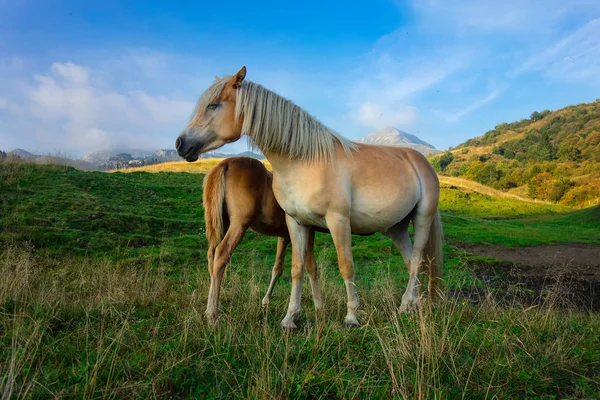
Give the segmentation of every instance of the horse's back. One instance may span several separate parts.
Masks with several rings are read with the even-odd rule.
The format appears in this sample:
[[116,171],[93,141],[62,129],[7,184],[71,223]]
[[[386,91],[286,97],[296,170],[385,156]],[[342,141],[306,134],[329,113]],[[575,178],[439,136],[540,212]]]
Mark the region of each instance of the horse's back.
[[425,191],[424,195],[429,195],[439,191],[439,180],[435,171],[425,156],[417,150],[408,147],[359,144],[358,152],[354,153],[351,162],[354,167],[356,180],[362,180],[361,184],[367,184],[367,181],[383,183],[387,181],[391,182],[396,181],[407,188],[414,186],[414,190],[421,189]]

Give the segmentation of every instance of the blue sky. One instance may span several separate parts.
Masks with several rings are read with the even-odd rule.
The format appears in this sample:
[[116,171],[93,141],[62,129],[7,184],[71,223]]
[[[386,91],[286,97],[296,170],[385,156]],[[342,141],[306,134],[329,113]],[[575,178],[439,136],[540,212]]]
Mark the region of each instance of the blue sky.
[[[22,148],[41,153],[60,151],[77,157],[93,150],[116,147],[149,149],[170,148],[192,112],[195,101],[217,75],[232,74],[246,64],[249,78],[289,98],[349,139],[362,137],[379,128],[391,125],[415,135],[443,150],[492,129],[496,124],[528,117],[531,112],[595,100],[600,94],[600,0],[563,0],[449,1],[440,0],[347,2],[304,1],[300,2],[174,2],[76,1],[0,0],[0,149]],[[227,146],[226,151],[245,151],[245,141]]]

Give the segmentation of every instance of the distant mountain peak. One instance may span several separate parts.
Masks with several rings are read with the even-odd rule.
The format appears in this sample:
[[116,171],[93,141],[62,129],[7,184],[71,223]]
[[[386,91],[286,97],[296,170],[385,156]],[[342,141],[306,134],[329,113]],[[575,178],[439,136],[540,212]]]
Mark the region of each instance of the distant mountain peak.
[[434,146],[420,139],[416,136],[390,126],[378,130],[360,139],[356,140],[356,142],[361,143],[383,145],[392,146],[409,147],[419,151],[427,155],[439,152]]
[[20,148],[18,148],[8,152],[8,154],[12,154],[25,159],[33,159],[39,157],[39,156]]

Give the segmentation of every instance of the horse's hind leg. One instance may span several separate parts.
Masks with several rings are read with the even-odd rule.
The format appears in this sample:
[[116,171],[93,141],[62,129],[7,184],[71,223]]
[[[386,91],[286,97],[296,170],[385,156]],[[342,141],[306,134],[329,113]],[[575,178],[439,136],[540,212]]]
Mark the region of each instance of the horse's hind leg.
[[215,323],[218,317],[219,311],[218,307],[221,284],[225,268],[229,261],[233,252],[241,241],[247,228],[233,220],[232,220],[225,236],[215,250],[214,258],[214,262],[212,266],[211,283],[207,305],[206,314],[210,323]]
[[317,310],[323,310],[323,302],[320,288],[318,280],[317,266],[314,251],[314,229],[309,234],[308,243],[308,247],[306,257],[306,268],[309,275],[311,286],[313,298],[314,305]]
[[278,238],[276,260],[272,270],[272,275],[270,283],[267,292],[262,301],[263,306],[269,305],[273,293],[274,287],[277,281],[282,274],[284,269],[285,253],[286,249],[290,242],[290,239],[280,237]]
[[407,267],[410,271],[410,259],[412,255],[413,251],[413,246],[409,236],[408,229],[410,222],[410,218],[407,218],[394,226],[384,233],[384,235],[390,238],[393,242],[398,251],[400,252]]
[[[384,235],[390,238],[393,242],[395,246],[401,254],[409,272],[409,285],[412,277],[411,272],[411,259],[413,252],[413,246],[408,231],[408,227],[410,223],[410,218],[407,218],[394,226],[384,233]],[[406,293],[403,297],[403,305],[405,299]]]
[[435,213],[430,215],[417,211],[413,220],[414,230],[413,251],[408,265],[409,271],[409,279],[406,290],[402,297],[400,312],[405,312],[411,309],[418,303],[420,294],[420,285],[418,276],[420,272],[423,259],[424,250],[428,240],[431,227]]

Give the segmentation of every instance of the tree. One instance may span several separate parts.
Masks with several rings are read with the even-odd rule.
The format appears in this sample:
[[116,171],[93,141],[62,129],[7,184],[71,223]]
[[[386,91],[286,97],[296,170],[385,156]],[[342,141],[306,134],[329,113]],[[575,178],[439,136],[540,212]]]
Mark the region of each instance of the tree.
[[557,202],[576,184],[571,180],[564,178],[562,178],[556,182],[550,193],[549,198],[552,201]]
[[454,156],[453,155],[450,151],[446,151],[441,157],[440,155],[440,166],[443,172],[443,170],[445,170],[448,165],[454,160]]
[[557,157],[561,160],[566,161],[576,161],[574,162],[580,161],[582,157],[581,150],[571,144],[567,142],[563,142],[560,146],[557,153]]
[[437,172],[444,172],[450,163],[454,160],[454,156],[453,155],[450,151],[446,151],[446,152],[439,156],[432,159],[431,163],[434,168]]
[[484,163],[480,161],[476,161],[471,164],[466,174],[467,177],[485,185],[491,186],[495,185],[501,176],[501,173],[496,168],[495,164],[491,163]]
[[534,122],[539,120],[543,118],[543,117],[539,112],[535,111],[531,114],[530,119],[533,123]]
[[544,200],[549,199],[552,190],[554,186],[554,179],[552,175],[548,172],[542,172],[534,176],[528,183],[528,193],[529,197],[536,199],[540,199]]

